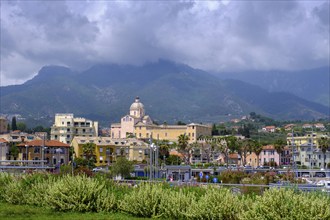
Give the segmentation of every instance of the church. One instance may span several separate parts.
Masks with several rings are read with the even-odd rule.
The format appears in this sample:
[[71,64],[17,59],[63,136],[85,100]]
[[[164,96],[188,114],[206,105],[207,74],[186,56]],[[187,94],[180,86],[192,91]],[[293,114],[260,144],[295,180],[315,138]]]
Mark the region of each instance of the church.
[[186,125],[158,125],[154,124],[150,116],[145,114],[144,105],[140,102],[140,98],[137,96],[135,100],[130,107],[129,114],[122,117],[120,123],[111,124],[111,129],[110,134],[112,138],[126,138],[135,137],[139,139],[153,139],[160,140],[177,141],[179,135],[184,134],[189,137],[189,143],[196,142],[199,137],[204,136],[211,136],[212,129],[212,125],[206,125],[193,123]]

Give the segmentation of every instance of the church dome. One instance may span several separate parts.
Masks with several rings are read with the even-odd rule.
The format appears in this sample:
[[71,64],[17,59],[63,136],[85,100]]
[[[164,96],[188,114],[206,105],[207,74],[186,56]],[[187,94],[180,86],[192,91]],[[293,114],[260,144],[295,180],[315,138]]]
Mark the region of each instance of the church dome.
[[130,107],[130,111],[135,110],[139,110],[143,109],[144,111],[144,106],[140,101],[139,97],[136,97],[135,101]]

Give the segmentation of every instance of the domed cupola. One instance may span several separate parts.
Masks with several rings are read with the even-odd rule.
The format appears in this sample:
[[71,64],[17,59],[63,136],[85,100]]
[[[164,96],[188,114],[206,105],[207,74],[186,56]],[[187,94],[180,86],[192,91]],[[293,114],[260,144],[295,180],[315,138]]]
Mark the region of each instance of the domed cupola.
[[135,101],[130,107],[130,115],[135,117],[137,118],[141,118],[145,115],[144,106],[140,101],[140,98],[138,97],[136,97]]

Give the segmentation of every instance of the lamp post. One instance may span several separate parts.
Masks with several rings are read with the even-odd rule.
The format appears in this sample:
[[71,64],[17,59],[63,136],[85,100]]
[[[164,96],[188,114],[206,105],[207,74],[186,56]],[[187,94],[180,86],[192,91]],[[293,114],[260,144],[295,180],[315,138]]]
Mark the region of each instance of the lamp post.
[[28,159],[28,145],[25,145],[26,149],[26,153],[25,158],[26,162],[26,166],[28,166],[28,161],[27,163]]
[[71,166],[72,170],[72,177],[74,174],[74,154],[75,154],[73,151],[72,155],[72,159],[71,163],[72,167]]
[[150,146],[150,180],[154,179],[154,178],[159,176],[157,174],[158,170],[158,146],[153,143],[151,143]]

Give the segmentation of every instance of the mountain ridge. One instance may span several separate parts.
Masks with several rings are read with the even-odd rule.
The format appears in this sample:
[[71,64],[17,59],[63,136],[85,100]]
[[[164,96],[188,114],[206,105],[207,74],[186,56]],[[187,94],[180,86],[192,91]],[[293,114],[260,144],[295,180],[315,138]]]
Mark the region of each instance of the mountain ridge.
[[[1,107],[0,112],[5,114],[16,113],[29,117],[34,117],[39,114],[52,118],[56,112],[71,112],[77,115],[100,121],[105,125],[109,125],[109,123],[119,121],[121,116],[127,113],[130,105],[136,96],[141,96],[141,101],[145,104],[147,113],[155,120],[161,123],[165,121],[171,123],[178,121],[211,122],[217,122],[234,117],[245,115],[253,111],[277,119],[315,119],[329,116],[329,108],[303,99],[288,93],[273,93],[259,87],[248,84],[241,81],[229,81],[223,80],[205,71],[193,68],[187,65],[164,60],[152,63],[147,63],[141,66],[110,64],[98,64],[80,72],[76,72],[66,67],[54,66],[43,67],[35,77],[22,85],[1,87]],[[275,99],[276,103],[272,103],[271,99]],[[276,107],[281,104],[281,108]]]

